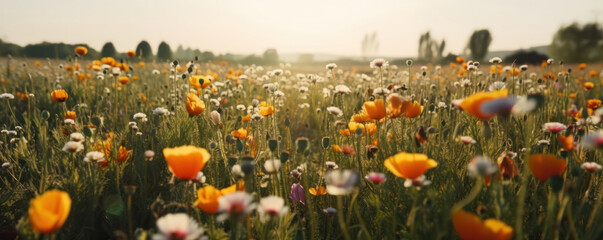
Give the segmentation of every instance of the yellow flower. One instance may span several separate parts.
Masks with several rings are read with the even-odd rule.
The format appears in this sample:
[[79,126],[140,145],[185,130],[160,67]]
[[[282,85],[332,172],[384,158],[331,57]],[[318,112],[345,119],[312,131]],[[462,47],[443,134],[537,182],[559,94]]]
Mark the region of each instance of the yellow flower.
[[187,112],[192,115],[198,115],[204,112],[205,110],[205,105],[203,101],[194,93],[190,93],[187,95],[186,106]]
[[464,240],[509,240],[513,235],[513,228],[501,221],[494,219],[488,219],[482,222],[480,218],[463,210],[459,210],[454,213],[452,218],[454,226],[460,238]]
[[28,211],[29,219],[32,228],[41,233],[50,234],[60,229],[68,217],[71,207],[72,201],[68,193],[58,190],[50,190],[30,201],[30,206]]
[[172,148],[167,148],[163,149],[163,154],[171,172],[178,177],[182,179],[194,179],[199,171],[201,171],[209,160],[210,158],[210,154],[206,149],[188,145],[183,146]]
[[384,164],[387,169],[395,175],[399,177],[410,179],[414,179],[421,176],[428,170],[437,167],[438,163],[434,160],[428,158],[426,154],[422,154],[408,153],[402,152],[386,159]]

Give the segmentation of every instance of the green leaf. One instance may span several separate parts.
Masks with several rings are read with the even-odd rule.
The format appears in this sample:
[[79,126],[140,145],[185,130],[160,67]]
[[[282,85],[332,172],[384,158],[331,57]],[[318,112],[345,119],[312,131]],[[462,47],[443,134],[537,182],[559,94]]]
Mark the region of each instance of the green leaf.
[[92,135],[92,130],[87,126],[88,127],[84,127],[83,132],[85,136],[90,138]]
[[106,212],[112,215],[120,215],[123,211],[124,207],[124,203],[119,194],[112,194],[103,199],[103,206]]

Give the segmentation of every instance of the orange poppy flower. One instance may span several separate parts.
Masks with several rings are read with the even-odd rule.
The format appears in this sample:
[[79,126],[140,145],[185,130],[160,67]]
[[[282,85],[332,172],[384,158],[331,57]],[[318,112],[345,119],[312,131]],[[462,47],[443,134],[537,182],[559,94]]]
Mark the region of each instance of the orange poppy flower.
[[400,152],[400,153],[386,159],[384,164],[387,169],[395,175],[402,178],[413,179],[417,178],[424,174],[428,170],[437,167],[438,163],[434,160],[429,158],[424,154],[420,154]]
[[132,152],[134,150],[127,150],[124,146],[120,146],[118,152],[118,154],[115,159],[116,162],[122,162],[126,161]]
[[332,147],[333,151],[338,152],[343,152],[343,151],[339,145],[333,145]]
[[195,94],[190,92],[187,96],[186,104],[185,104],[187,112],[192,115],[198,115],[204,112],[205,110],[205,105],[203,101]]
[[569,96],[570,99],[575,99],[576,98],[576,94],[574,93],[570,93]]
[[352,121],[348,123],[348,128],[350,133],[356,133],[357,129],[360,128],[364,134],[365,131],[365,127],[364,124],[360,123],[357,123]]
[[418,102],[414,101],[405,112],[405,116],[408,118],[414,118],[419,116],[420,115],[421,115],[423,108]]
[[241,180],[241,181],[238,182],[238,190],[237,188],[237,184],[234,184],[226,188],[224,188],[220,190],[221,194],[224,195],[236,192],[237,191],[243,191],[245,188],[245,182]]
[[261,107],[260,108],[260,112],[259,110],[260,115],[264,116],[264,117],[272,115],[274,113],[274,109],[273,106],[263,106]]
[[366,123],[365,130],[365,135],[369,135],[370,136],[374,135],[377,131],[377,125],[374,123],[368,123],[367,125]]
[[593,88],[594,87],[594,83],[590,82],[586,82],[585,84],[584,82],[584,88],[588,89],[589,90]]
[[75,120],[76,116],[77,118],[76,112],[72,111],[66,111],[68,112],[64,113],[64,118],[66,119],[70,119]]
[[146,62],[140,61],[139,64],[140,67],[145,67],[146,64],[144,63]]
[[52,233],[61,228],[68,217],[70,212],[72,201],[68,193],[58,190],[50,190],[31,200],[28,212],[29,217],[29,221],[33,229],[41,233],[47,234]]
[[585,64],[587,63],[582,63],[578,65],[578,69],[583,70],[585,69],[587,65]]
[[242,128],[239,129],[231,132],[231,136],[238,139],[246,139],[248,135],[248,131],[246,129]]
[[379,120],[385,117],[386,113],[386,110],[384,102],[382,99],[377,99],[379,100],[365,102],[363,106],[366,112],[372,120]]
[[163,149],[163,154],[171,172],[178,177],[182,179],[194,179],[199,171],[201,171],[209,160],[210,158],[210,154],[206,149],[188,145],[183,146],[172,148],[167,148]]
[[405,113],[412,103],[399,95],[397,94],[390,94],[387,99],[388,103],[387,110],[387,117],[390,118],[395,118]]
[[136,55],[135,51],[131,50],[129,50],[128,52],[127,50],[127,54],[130,58],[131,57],[137,56]]
[[359,113],[352,116],[352,120],[353,122],[362,123],[368,122],[373,120],[364,109]]
[[103,57],[102,59],[101,57],[101,62],[104,64],[110,65],[111,66],[115,65],[116,62],[114,58],[110,57]]
[[194,75],[190,77],[190,80],[189,80],[192,86],[198,89],[204,89],[211,85],[212,83],[210,79],[205,76],[201,75]]
[[351,134],[351,133],[349,129],[339,129],[339,133],[344,136],[350,136]]
[[561,176],[567,166],[567,162],[563,159],[558,158],[554,155],[550,154],[534,154],[529,157],[529,162],[528,162],[530,169],[536,178],[542,181],[542,182],[546,182],[550,177],[555,176]]
[[17,92],[16,95],[16,97],[22,100],[27,100],[29,99],[29,95],[25,93]]
[[456,62],[460,64],[464,62],[464,58],[463,58],[459,56],[456,57]]
[[214,214],[218,212],[219,208],[219,202],[218,200],[222,195],[221,191],[210,185],[206,186],[197,190],[197,199],[194,203],[194,207],[195,206],[199,208],[205,212],[209,214]]
[[464,99],[461,103],[461,108],[468,113],[473,116],[483,120],[488,120],[495,115],[483,113],[481,110],[481,106],[485,103],[494,100],[507,97],[508,93],[507,89],[502,89],[504,90],[489,92],[480,92],[472,95]]
[[319,196],[327,194],[326,193],[326,188],[323,186],[322,186],[315,188],[313,187],[309,188],[309,193],[315,196]]
[[75,48],[75,53],[80,56],[83,56],[87,54],[88,50],[87,48],[82,46],[79,46]]
[[509,240],[513,235],[513,228],[503,222],[496,219],[488,219],[482,222],[482,220],[477,216],[463,210],[459,210],[452,215],[453,224],[460,238],[464,240],[483,240],[487,239],[492,240]]
[[602,101],[597,99],[589,99],[591,100],[587,100],[587,107],[591,109],[595,109],[599,107],[601,105]]
[[58,102],[64,102],[67,100],[68,96],[68,95],[66,91],[62,89],[58,89],[60,90],[55,90],[51,93],[51,97],[53,101]]
[[574,148],[574,139],[573,135],[566,136],[562,135],[558,135],[558,139],[560,140],[564,147],[564,151],[572,151]]
[[121,84],[125,84],[124,85],[129,83],[129,77],[125,76],[123,76],[119,78],[118,80]]
[[596,77],[598,74],[596,71],[592,70],[591,70],[588,75],[590,77]]
[[241,119],[242,122],[249,122],[251,120],[251,116],[249,115],[244,115],[246,116],[242,116]]

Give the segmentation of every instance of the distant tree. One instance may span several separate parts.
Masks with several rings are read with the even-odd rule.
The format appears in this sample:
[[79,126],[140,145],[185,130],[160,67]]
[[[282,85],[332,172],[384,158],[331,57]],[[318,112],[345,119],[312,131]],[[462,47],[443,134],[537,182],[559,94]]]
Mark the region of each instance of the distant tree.
[[373,34],[366,33],[364,37],[361,44],[362,48],[362,54],[363,58],[368,58],[366,57],[374,56],[377,52],[379,47],[379,43],[376,32],[371,33]]
[[22,49],[22,47],[18,46],[18,45],[2,41],[2,39],[0,39],[0,55],[1,57],[5,57],[9,55],[14,56],[12,57],[20,56],[20,53]]
[[207,62],[212,60],[215,59],[215,54],[214,56],[213,52],[207,51],[205,51],[200,54],[199,59],[200,62]]
[[279,57],[276,49],[274,49],[270,48],[272,49],[267,49],[263,54],[264,63],[270,65],[278,64],[279,60]]
[[445,48],[445,39],[440,43],[430,37],[430,32],[426,32],[425,34],[421,35],[419,42],[419,52],[418,59],[422,61],[429,62],[434,62],[438,61],[442,58],[443,52]]
[[252,54],[247,56],[241,60],[240,59],[240,63],[244,65],[259,64],[259,65],[264,64],[264,60],[263,58]]
[[305,64],[314,62],[314,55],[312,54],[300,54],[297,61],[299,63],[305,63]]
[[537,65],[541,63],[542,61],[546,61],[549,57],[546,55],[539,53],[535,51],[528,51],[520,50],[509,55],[504,58],[504,62],[509,63],[515,62],[515,64],[530,64]]
[[161,42],[159,45],[157,53],[157,58],[160,60],[170,60],[173,58],[171,49],[169,45],[165,42]]
[[38,58],[49,58],[64,59],[76,56],[75,55],[74,50],[76,46],[83,46],[88,49],[88,53],[83,57],[88,59],[95,58],[99,56],[98,52],[85,44],[73,44],[55,43],[44,42],[36,44],[31,44],[26,46],[20,51],[21,55],[25,57]]
[[104,44],[101,50],[101,57],[115,57],[117,52],[112,42],[108,42]]
[[492,38],[490,32],[486,28],[481,30],[477,30],[473,32],[467,45],[466,49],[468,49],[473,60],[482,61],[486,55],[488,51],[489,45],[491,44]]
[[142,40],[137,46],[135,52],[136,50],[136,55],[142,57],[140,58],[146,59],[148,60],[153,58],[153,53],[150,44],[146,41]]
[[452,62],[456,62],[456,58],[459,56],[451,53],[450,53],[448,54],[439,61],[443,64],[447,64]]
[[554,36],[552,42],[549,46],[549,51],[554,58],[567,62],[594,62],[603,60],[603,30],[600,24],[596,23],[589,23],[582,26],[575,23],[566,27],[561,27]]

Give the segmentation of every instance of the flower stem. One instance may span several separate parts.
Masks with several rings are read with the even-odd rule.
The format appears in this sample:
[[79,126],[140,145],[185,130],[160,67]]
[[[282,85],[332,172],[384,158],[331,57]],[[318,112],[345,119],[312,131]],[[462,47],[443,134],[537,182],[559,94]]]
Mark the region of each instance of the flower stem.
[[342,196],[337,196],[337,201],[338,207],[337,212],[338,216],[338,220],[340,227],[345,239],[348,240],[350,240],[351,239],[346,227],[346,225],[344,221],[343,208],[343,203]]

